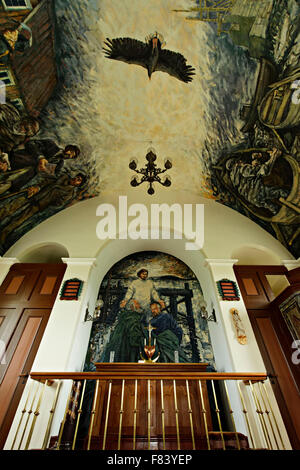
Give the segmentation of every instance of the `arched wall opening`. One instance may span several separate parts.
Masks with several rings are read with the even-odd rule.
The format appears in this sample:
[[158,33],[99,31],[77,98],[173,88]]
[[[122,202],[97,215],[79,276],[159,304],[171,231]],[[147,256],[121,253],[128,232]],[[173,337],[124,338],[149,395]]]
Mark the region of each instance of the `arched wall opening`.
[[[109,362],[112,353],[116,362],[137,362],[141,359],[140,355],[143,351],[144,342],[157,337],[157,347],[155,358],[160,362],[199,362],[208,363],[214,370],[215,360],[209,330],[208,319],[213,320],[215,307],[207,304],[204,298],[201,284],[189,267],[177,257],[158,251],[139,251],[119,260],[106,274],[99,287],[97,306],[100,310],[97,319],[93,325],[85,367],[85,370],[94,370],[94,362]],[[161,335],[157,335],[155,330],[149,335],[147,329],[149,324],[155,327]],[[152,306],[158,316],[154,316],[150,306],[153,301],[159,303]],[[143,269],[143,278],[139,277]]]
[[[104,194],[100,197],[89,199],[67,208],[44,221],[24,235],[5,253],[4,257],[14,257],[19,258],[19,254],[38,244],[58,243],[67,248],[71,257],[95,257],[110,241],[99,239],[96,232],[98,223],[101,219],[97,214],[98,206],[107,203],[115,208],[117,221],[119,220],[120,214],[118,194]],[[204,208],[204,239],[203,251],[208,258],[228,259],[236,248],[245,245],[252,245],[264,247],[277,255],[279,259],[288,260],[294,258],[280,242],[250,219],[225,206],[214,201],[201,198],[192,198],[187,192],[177,192],[178,199],[182,204],[192,204],[195,213],[195,204],[202,204]],[[162,200],[154,195],[151,201],[145,201],[145,207],[150,215],[152,205],[166,203],[170,208],[175,201],[166,193],[165,198]],[[128,196],[128,207],[136,203],[136,198]],[[135,240],[136,246],[135,252],[139,250],[140,240]],[[170,224],[171,232],[174,228],[174,223],[172,219]],[[152,221],[148,220],[149,228],[152,228]],[[117,227],[117,238],[121,230]],[[129,215],[128,222],[133,218]],[[162,239],[161,243],[167,247]]]
[[209,313],[211,313],[214,308],[217,322],[208,322],[208,327],[214,353],[216,366],[217,370],[224,371],[229,371],[233,370],[232,360],[230,351],[225,334],[222,316],[219,307],[216,288],[209,267],[206,262],[206,258],[201,250],[193,251],[189,251],[185,250],[185,245],[186,239],[176,240],[110,240],[100,249],[96,259],[96,266],[91,275],[91,279],[89,283],[89,290],[92,294],[87,296],[94,299],[90,304],[90,308],[95,304],[99,288],[103,280],[112,267],[123,259],[135,253],[139,253],[147,251],[155,251],[173,256],[186,265],[194,273],[196,278],[200,284]]
[[235,264],[242,265],[280,265],[281,261],[280,257],[272,251],[264,247],[257,245],[240,245],[232,251],[231,257],[238,260]]
[[[232,253],[232,258],[237,259],[236,265],[259,265],[264,266],[278,265],[282,264],[282,262],[277,254],[266,248],[261,246],[253,245],[242,245],[234,249]],[[265,275],[276,298],[286,287],[290,285],[285,275]]]
[[69,253],[67,249],[63,245],[56,243],[45,243],[38,245],[36,245],[26,250],[18,256],[18,260],[22,263],[42,263],[53,264],[62,263],[62,258],[69,257]]

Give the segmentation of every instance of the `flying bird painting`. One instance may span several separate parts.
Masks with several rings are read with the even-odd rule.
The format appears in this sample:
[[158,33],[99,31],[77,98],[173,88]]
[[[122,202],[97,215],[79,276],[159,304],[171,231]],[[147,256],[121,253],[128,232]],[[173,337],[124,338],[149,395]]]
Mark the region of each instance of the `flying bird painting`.
[[191,65],[187,65],[185,57],[182,54],[162,48],[165,44],[162,36],[157,32],[146,37],[144,42],[130,38],[124,38],[106,39],[103,49],[107,58],[122,61],[131,64],[139,65],[147,69],[149,80],[154,72],[158,71],[165,72],[174,77],[186,83],[191,82],[195,74],[195,70]]

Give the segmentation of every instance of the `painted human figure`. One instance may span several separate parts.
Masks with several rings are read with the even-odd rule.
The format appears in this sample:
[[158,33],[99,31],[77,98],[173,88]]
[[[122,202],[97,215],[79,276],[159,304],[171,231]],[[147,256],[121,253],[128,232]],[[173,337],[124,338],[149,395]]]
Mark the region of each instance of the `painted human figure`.
[[73,177],[66,175],[61,177],[52,185],[47,182],[40,186],[33,186],[26,188],[27,196],[23,196],[12,201],[8,204],[0,209],[0,221],[11,214],[13,209],[15,211],[21,209],[21,212],[9,223],[1,230],[0,243],[4,243],[9,234],[20,227],[24,223],[28,221],[32,216],[45,210],[52,207],[58,209],[64,207],[72,202],[76,197],[78,192],[78,188],[82,187],[86,181],[86,176],[80,173]]
[[157,353],[159,353],[159,362],[175,362],[175,352],[177,350],[179,362],[189,362],[189,361],[184,352],[180,346],[182,340],[183,332],[172,315],[168,313],[161,313],[161,305],[157,302],[152,302],[150,308],[151,308],[152,318],[150,322],[152,327],[154,328],[152,335],[156,339]]
[[276,160],[281,154],[282,152],[275,148],[269,151],[270,158],[266,162],[262,163],[255,153],[251,163],[242,162],[232,158],[226,162],[226,168],[228,171],[231,182],[241,196],[256,207],[268,209],[272,214],[276,214],[278,211],[278,207],[273,201],[281,197],[286,198],[288,194],[288,191],[279,187],[265,185],[264,180],[265,177],[270,175]]
[[65,161],[71,159],[76,159],[80,153],[80,149],[75,145],[68,145],[63,149],[58,146],[55,142],[49,139],[36,139],[28,141],[22,146],[12,150],[9,154],[10,165],[12,170],[17,170],[26,168],[28,169],[27,173],[14,181],[11,190],[12,192],[20,190],[24,186],[35,176],[39,173],[42,177],[49,178],[58,178],[60,175]]
[[[27,25],[23,23],[19,23],[15,20],[11,19],[11,24],[7,25],[8,26],[1,31],[3,31],[0,35],[0,65],[5,66],[9,64],[11,57],[15,52],[21,54],[25,52],[29,48],[32,46],[32,31]],[[15,26],[19,24],[18,27]]]
[[155,334],[158,335],[167,329],[173,332],[177,337],[180,343],[182,339],[183,333],[182,329],[178,325],[176,321],[172,315],[168,313],[162,313],[160,304],[156,302],[152,302],[150,307],[153,317],[151,321],[151,325],[155,328]]
[[39,121],[35,117],[31,116],[22,115],[16,107],[11,103],[7,102],[0,104],[0,147],[3,152],[9,153],[12,149],[19,147],[22,148],[23,144],[38,133],[40,129]]
[[148,270],[142,267],[137,273],[138,278],[131,283],[128,288],[125,296],[119,305],[123,309],[130,300],[135,304],[137,308],[141,308],[145,315],[145,321],[148,323],[151,314],[150,309],[150,304],[152,301],[156,301],[160,304],[161,308],[165,308],[165,304],[163,300],[160,299],[157,291],[152,280],[148,279]]

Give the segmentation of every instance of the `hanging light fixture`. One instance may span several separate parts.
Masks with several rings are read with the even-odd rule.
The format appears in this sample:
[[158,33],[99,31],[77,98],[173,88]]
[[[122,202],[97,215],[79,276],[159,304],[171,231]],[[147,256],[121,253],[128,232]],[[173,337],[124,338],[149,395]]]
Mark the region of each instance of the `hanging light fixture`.
[[155,162],[157,158],[154,148],[149,148],[146,155],[146,159],[148,163],[146,164],[145,168],[137,169],[137,161],[134,159],[131,160],[129,164],[129,168],[136,173],[142,175],[140,181],[137,176],[133,176],[131,180],[131,186],[136,187],[140,185],[145,182],[149,182],[149,186],[147,191],[149,195],[153,195],[155,191],[153,187],[153,183],[157,182],[166,187],[169,187],[171,184],[171,180],[170,176],[166,175],[163,181],[159,175],[164,173],[168,170],[172,168],[172,164],[169,159],[165,159],[164,164],[164,169],[158,168]]

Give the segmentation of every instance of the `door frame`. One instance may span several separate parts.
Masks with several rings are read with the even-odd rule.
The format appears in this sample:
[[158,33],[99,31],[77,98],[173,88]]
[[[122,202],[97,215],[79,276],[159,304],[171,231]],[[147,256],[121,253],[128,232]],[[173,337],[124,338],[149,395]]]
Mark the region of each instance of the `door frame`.
[[[294,426],[291,417],[291,407],[287,407],[285,396],[276,377],[277,373],[273,364],[271,354],[266,345],[263,336],[256,319],[259,318],[269,318],[280,346],[283,355],[287,364],[287,370],[296,386],[298,393],[300,389],[300,372],[299,367],[292,363],[292,358],[291,347],[293,339],[284,321],[279,308],[282,302],[287,299],[295,293],[300,291],[300,267],[289,272],[285,266],[274,266],[234,265],[234,270],[240,290],[264,363],[269,376],[276,399],[291,443],[294,449],[300,449],[300,436],[296,435]],[[269,275],[285,275],[290,284],[284,291],[279,294],[276,299],[266,276]],[[251,287],[247,290],[247,286],[244,282],[245,278],[250,281]]]
[[[28,378],[33,363],[41,341],[64,276],[67,265],[62,263],[57,264],[29,263],[15,263],[10,269],[0,287],[0,309],[4,311],[5,320],[9,325],[9,310],[16,313],[16,317],[15,321],[11,326],[6,339],[6,350],[10,351],[8,357],[8,364],[4,366],[3,376],[0,385],[3,384],[7,373],[7,380],[10,380],[10,398],[8,406],[5,405],[3,416],[0,425],[0,450],[4,446],[12,423]],[[20,341],[26,339],[24,336],[26,325],[31,317],[40,317],[41,321],[27,346],[25,361],[21,365],[22,371],[20,372],[20,362],[18,365],[18,370],[14,370],[15,366],[13,362]],[[19,287],[15,289],[9,289],[15,278],[20,276],[24,278]],[[4,332],[7,326],[4,322],[3,324]]]

